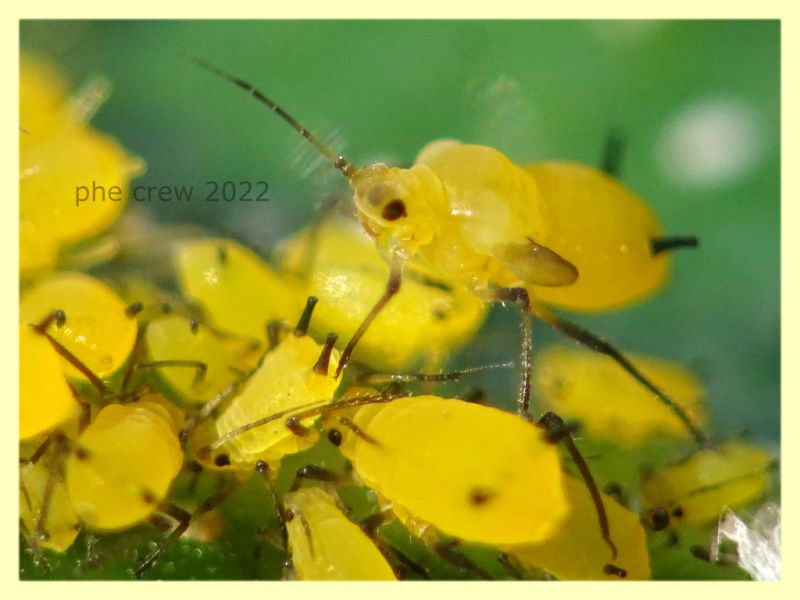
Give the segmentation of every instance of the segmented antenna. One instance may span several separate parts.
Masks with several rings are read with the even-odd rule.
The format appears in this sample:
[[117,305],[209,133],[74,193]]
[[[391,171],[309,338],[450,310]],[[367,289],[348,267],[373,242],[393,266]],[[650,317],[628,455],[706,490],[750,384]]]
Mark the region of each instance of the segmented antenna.
[[262,92],[246,81],[213,65],[202,59],[193,55],[184,53],[182,56],[187,60],[228,81],[247,92],[257,100],[268,107],[310,143],[350,180],[358,170],[356,166],[334,151],[315,136],[273,100],[269,98]]

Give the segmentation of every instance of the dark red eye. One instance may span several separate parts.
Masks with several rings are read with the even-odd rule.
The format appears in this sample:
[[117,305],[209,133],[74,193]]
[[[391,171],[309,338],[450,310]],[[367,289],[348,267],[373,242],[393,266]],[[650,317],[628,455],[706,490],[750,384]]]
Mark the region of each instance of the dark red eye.
[[382,212],[382,219],[389,221],[393,221],[407,216],[405,204],[402,200],[394,199],[385,206]]

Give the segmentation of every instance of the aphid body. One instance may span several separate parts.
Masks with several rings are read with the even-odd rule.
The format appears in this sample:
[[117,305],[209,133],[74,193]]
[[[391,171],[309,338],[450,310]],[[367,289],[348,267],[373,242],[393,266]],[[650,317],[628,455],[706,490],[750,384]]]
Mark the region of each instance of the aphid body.
[[518,417],[490,407],[431,396],[398,398],[384,404],[367,404],[346,418],[334,411],[323,421],[328,428],[339,427],[342,433],[341,451],[351,460],[355,472],[362,481],[391,503],[392,509],[411,530],[420,533],[427,523],[459,539],[495,545],[531,543],[547,539],[569,511],[558,454],[554,446],[544,439],[542,430]]
[[[566,418],[578,419],[589,435],[610,440],[617,444],[631,446],[648,442],[655,436],[684,437],[688,432],[675,414],[662,404],[651,401],[653,394],[635,382],[608,357],[576,347],[552,346],[538,351],[534,368],[534,391],[543,408],[554,411]],[[648,378],[668,393],[673,400],[682,407],[694,422],[703,425],[707,419],[703,402],[704,391],[700,383],[692,373],[678,363],[641,355],[628,355]]]
[[76,446],[66,461],[66,484],[70,499],[79,518],[91,528],[102,530],[122,529],[144,520],[155,511],[168,492],[183,463],[183,455],[178,439],[178,433],[181,423],[176,419],[177,411],[157,396],[151,395],[146,399],[127,404],[111,404],[102,409],[76,440]]
[[645,507],[662,507],[671,512],[677,523],[701,525],[716,520],[725,508],[736,509],[756,500],[766,492],[770,479],[769,471],[774,462],[773,455],[761,448],[742,441],[729,441],[718,446],[699,450],[683,461],[652,472],[645,476],[641,484],[641,491]]
[[284,495],[283,502],[287,517],[286,527],[293,566],[300,578],[306,580],[396,580],[395,575],[384,557],[367,535],[340,510],[332,496],[318,487],[305,487]]

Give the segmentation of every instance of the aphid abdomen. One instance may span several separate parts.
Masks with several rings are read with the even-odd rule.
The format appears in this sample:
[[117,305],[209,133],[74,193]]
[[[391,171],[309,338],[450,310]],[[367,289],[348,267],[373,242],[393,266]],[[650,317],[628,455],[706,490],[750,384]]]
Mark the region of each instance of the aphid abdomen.
[[293,565],[301,579],[308,580],[396,580],[395,575],[386,560],[374,544],[359,527],[348,519],[336,505],[335,499],[319,488],[308,487],[286,494],[283,504],[291,516],[286,524]]
[[[609,555],[609,549],[598,531],[596,511],[584,482],[569,476],[564,477],[565,488],[572,508],[570,513],[550,538],[537,545],[509,547],[508,553],[515,556],[527,568],[541,568],[560,579],[571,580],[595,580],[602,579],[619,580],[622,571],[626,579],[649,579],[651,574],[645,532],[636,514],[623,507],[608,495],[601,494],[604,507],[607,512],[611,536],[620,555],[612,559]],[[610,572],[605,566],[610,563],[623,570]]]
[[524,168],[537,182],[550,222],[547,234],[539,241],[575,265],[579,273],[579,279],[571,285],[562,287],[532,286],[532,295],[547,303],[574,310],[599,311],[623,306],[655,292],[667,278],[668,259],[664,253],[653,255],[650,241],[663,235],[661,228],[652,212],[641,199],[625,187],[597,169],[575,163],[553,162],[529,165]]
[[769,469],[775,459],[766,450],[742,441],[730,441],[715,447],[700,450],[684,461],[652,472],[642,480],[641,491],[645,506],[649,508],[659,506],[673,512],[677,509],[676,523],[704,524],[716,520],[724,508],[737,509],[755,500],[766,492],[770,479]]
[[177,432],[166,409],[153,402],[141,401],[127,405],[113,404],[103,409],[77,440],[77,450],[70,455],[66,468],[67,489],[77,514],[89,527],[110,530],[124,528],[146,519],[166,496],[170,486],[182,466],[183,456],[178,440]]
[[416,520],[428,522],[444,532],[464,540],[490,544],[514,544],[537,541],[546,538],[568,512],[568,505],[562,486],[561,468],[555,447],[544,440],[540,429],[516,416],[488,407],[430,396],[394,400],[384,406],[361,409],[352,420],[373,442],[343,429],[347,437],[341,448],[353,463],[355,471],[364,482]]
[[64,376],[60,358],[47,339],[23,323],[20,327],[20,405],[19,424],[21,440],[31,439],[60,425],[78,414],[78,404],[73,395]]
[[[312,403],[332,400],[340,379],[331,377],[338,363],[338,351],[332,350],[327,376],[313,371],[322,347],[308,336],[297,337],[291,334],[265,357],[261,366],[248,382],[241,394],[236,397],[216,421],[217,432],[220,437],[254,421]],[[284,454],[301,450],[311,445],[317,440],[313,430],[304,436],[298,436],[285,426],[286,416],[234,436],[223,447],[229,454],[231,462],[254,463],[258,458],[268,462],[280,459]],[[300,424],[311,426],[317,417],[311,417]]]

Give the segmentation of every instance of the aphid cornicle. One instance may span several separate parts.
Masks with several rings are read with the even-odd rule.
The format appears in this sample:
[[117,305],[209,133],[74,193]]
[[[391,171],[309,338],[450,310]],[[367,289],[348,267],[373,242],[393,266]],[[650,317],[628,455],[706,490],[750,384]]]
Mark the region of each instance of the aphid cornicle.
[[698,442],[705,442],[705,435],[686,413],[605,340],[551,313],[542,302],[564,307],[603,310],[630,303],[657,289],[664,282],[668,249],[696,245],[696,238],[665,238],[650,210],[638,197],[599,170],[571,163],[548,163],[521,168],[494,148],[445,140],[434,142],[421,151],[412,167],[405,169],[374,163],[360,168],[324,144],[274,101],[247,82],[191,55],[188,59],[243,89],[282,118],[329,160],[346,177],[353,191],[356,214],[391,266],[386,289],[343,350],[337,373],[346,365],[357,344],[381,310],[400,290],[404,265],[416,256],[452,285],[468,288],[486,300],[517,303],[523,312],[522,379],[518,401],[520,415],[530,418],[531,313],[588,347],[610,356],[679,417]]

